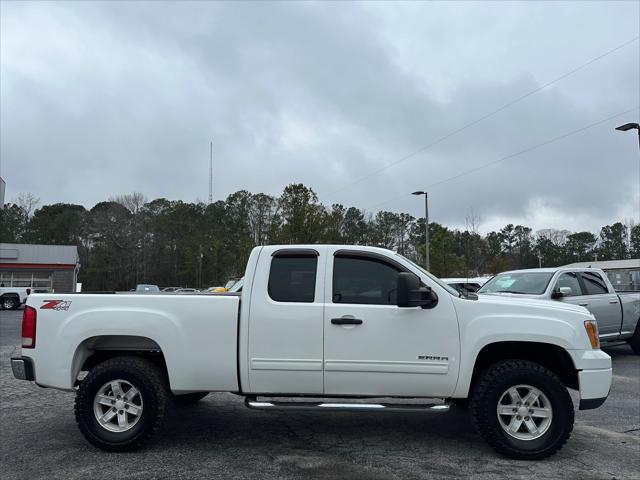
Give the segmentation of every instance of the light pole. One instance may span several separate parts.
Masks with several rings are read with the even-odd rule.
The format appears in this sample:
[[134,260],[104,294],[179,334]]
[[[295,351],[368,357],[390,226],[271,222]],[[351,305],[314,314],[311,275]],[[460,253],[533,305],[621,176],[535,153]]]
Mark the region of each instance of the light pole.
[[425,191],[416,191],[411,194],[416,195],[424,195],[425,199],[425,270],[429,271],[430,260],[429,249],[429,226],[428,203],[428,193]]
[[638,131],[638,135],[639,147],[640,149],[640,125],[637,123],[629,123],[622,125],[615,128],[615,130],[622,131],[627,131],[632,130],[634,129]]

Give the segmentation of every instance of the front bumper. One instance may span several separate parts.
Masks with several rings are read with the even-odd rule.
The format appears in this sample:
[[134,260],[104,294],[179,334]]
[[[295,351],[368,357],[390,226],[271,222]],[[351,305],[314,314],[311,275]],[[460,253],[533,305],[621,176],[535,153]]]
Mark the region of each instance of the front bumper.
[[598,408],[604,403],[609,394],[612,382],[612,368],[605,369],[583,370],[578,372],[578,376],[580,393],[580,400],[579,409],[582,410]]
[[13,374],[16,379],[34,381],[35,379],[33,364],[31,359],[27,357],[11,357],[11,365]]
[[572,358],[576,370],[578,370],[578,378],[580,398],[579,409],[583,410],[596,408],[604,403],[609,393],[612,382],[612,366],[611,357],[600,349],[582,349],[578,350],[567,350]]

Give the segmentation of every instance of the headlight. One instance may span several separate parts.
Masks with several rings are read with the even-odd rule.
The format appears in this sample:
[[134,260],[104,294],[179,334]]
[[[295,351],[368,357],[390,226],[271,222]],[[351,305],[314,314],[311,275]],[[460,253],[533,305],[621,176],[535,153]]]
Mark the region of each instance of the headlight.
[[600,347],[599,340],[599,336],[598,329],[596,321],[592,320],[588,320],[584,322],[584,326],[590,341],[591,345],[593,349],[597,349]]

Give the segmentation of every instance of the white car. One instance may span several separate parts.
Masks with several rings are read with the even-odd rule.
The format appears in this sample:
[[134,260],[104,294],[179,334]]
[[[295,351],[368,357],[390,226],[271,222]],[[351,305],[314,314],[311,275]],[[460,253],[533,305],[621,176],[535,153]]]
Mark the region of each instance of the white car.
[[[496,451],[516,459],[542,459],[558,451],[571,435],[575,409],[567,388],[578,391],[580,409],[598,408],[607,398],[612,380],[611,358],[599,349],[597,328],[593,315],[581,306],[496,296],[464,296],[399,254],[374,247],[319,245],[254,247],[248,261],[242,293],[213,295],[121,294],[31,294],[22,319],[22,355],[11,360],[15,378],[35,381],[38,385],[76,392],[75,413],[80,430],[90,443],[106,450],[120,451],[138,448],[159,428],[170,404],[198,401],[209,392],[231,392],[244,396],[247,407],[257,409],[447,412],[451,404],[469,399],[473,420],[479,432]],[[425,405],[423,398],[442,400]]]
[[477,277],[465,278],[461,277],[459,278],[441,278],[441,280],[454,288],[460,292],[465,293],[474,293],[478,291],[491,277]]

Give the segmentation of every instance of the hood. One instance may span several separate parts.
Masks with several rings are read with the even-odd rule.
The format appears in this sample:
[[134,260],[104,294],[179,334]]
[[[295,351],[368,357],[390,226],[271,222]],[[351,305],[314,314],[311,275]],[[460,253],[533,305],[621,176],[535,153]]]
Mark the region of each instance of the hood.
[[478,301],[487,304],[511,306],[520,306],[532,308],[540,307],[552,310],[579,313],[585,314],[592,318],[592,314],[584,307],[577,305],[569,304],[554,300],[549,300],[542,298],[538,295],[522,294],[506,294],[478,294]]

